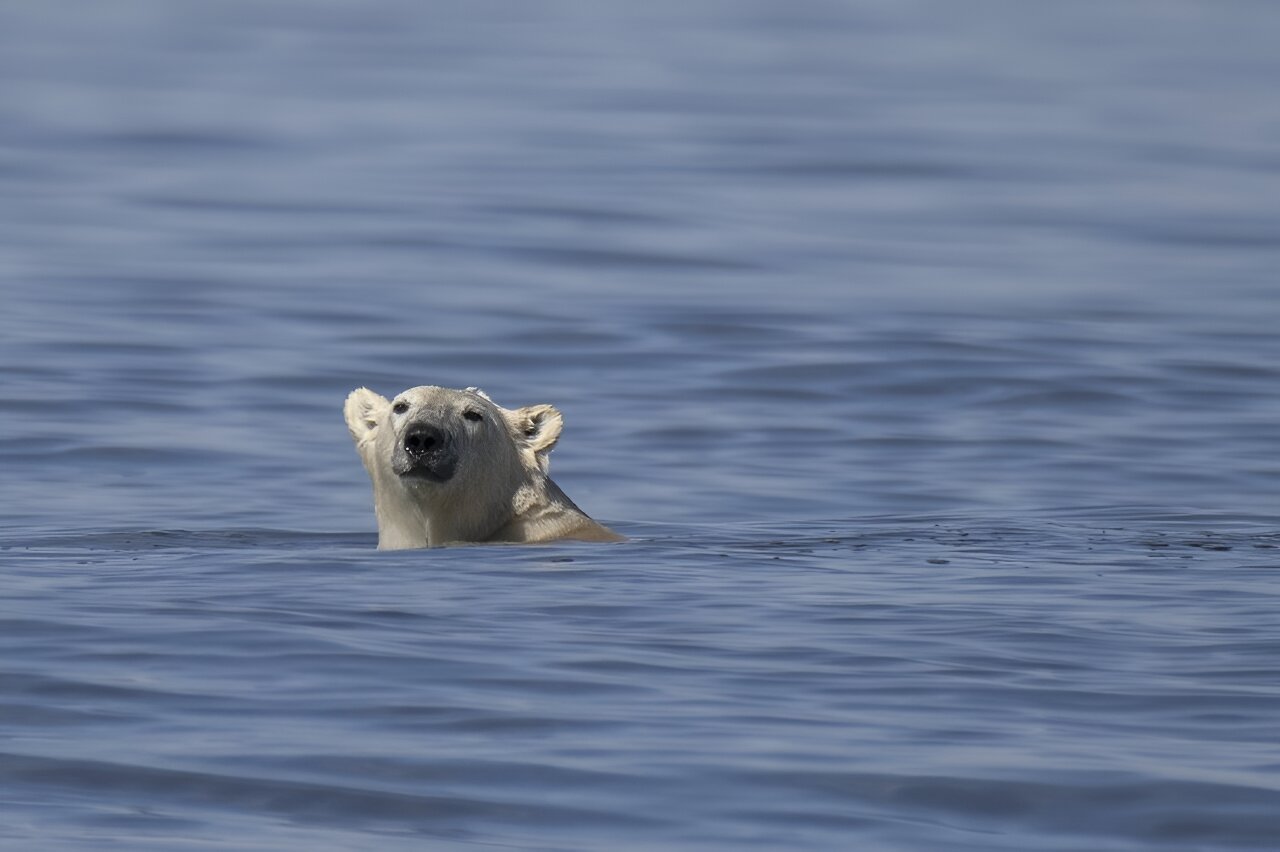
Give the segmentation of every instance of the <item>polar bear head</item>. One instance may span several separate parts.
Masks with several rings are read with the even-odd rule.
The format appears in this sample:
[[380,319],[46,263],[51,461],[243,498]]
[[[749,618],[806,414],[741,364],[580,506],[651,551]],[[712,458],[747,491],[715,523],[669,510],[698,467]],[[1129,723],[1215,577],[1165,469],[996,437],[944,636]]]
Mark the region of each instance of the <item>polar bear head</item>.
[[593,527],[609,532],[585,516],[547,476],[549,456],[564,428],[562,414],[551,405],[539,404],[513,410],[504,409],[475,387],[462,390],[420,385],[388,399],[363,387],[350,393],[344,408],[346,423],[373,484],[381,548],[419,547],[456,541],[516,540],[528,541],[571,536]]

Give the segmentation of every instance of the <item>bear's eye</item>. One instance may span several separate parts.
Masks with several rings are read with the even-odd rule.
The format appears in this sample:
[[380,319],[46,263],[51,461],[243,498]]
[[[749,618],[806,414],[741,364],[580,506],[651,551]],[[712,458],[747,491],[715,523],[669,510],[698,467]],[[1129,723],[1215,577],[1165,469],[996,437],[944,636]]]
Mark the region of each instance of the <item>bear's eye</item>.
[[403,414],[407,412],[409,408],[409,403],[402,401],[396,401],[392,407],[393,412],[397,414]]
[[483,415],[479,412],[475,410],[465,410],[462,416],[469,421],[478,422],[483,420]]

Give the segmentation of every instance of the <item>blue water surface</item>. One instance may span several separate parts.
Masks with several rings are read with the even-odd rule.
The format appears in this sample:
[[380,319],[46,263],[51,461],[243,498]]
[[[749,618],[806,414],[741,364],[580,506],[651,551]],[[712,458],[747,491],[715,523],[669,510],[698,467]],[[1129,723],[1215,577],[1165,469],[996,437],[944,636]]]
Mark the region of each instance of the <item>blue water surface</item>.
[[[1275,849],[1280,832],[1280,8],[1266,2],[666,2],[123,2],[8,5],[0,20],[0,848],[19,850],[719,849],[1152,850]],[[378,553],[370,490],[341,418],[342,399],[357,385],[389,394],[417,384],[482,387],[506,407],[553,402],[567,419],[551,472],[574,500],[631,541]]]

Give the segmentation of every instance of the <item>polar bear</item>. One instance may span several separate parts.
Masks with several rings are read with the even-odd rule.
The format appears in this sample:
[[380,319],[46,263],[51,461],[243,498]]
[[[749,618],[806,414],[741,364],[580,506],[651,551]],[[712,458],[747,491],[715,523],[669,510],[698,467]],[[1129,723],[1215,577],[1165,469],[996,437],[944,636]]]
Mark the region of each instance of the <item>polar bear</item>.
[[560,539],[619,541],[624,538],[590,518],[548,477],[549,454],[559,438],[564,423],[560,412],[546,403],[513,410],[502,409],[477,387],[460,390],[422,385],[405,391],[390,400],[364,387],[350,393],[343,413],[359,454],[372,481],[380,549],[419,548],[466,542],[542,542]]

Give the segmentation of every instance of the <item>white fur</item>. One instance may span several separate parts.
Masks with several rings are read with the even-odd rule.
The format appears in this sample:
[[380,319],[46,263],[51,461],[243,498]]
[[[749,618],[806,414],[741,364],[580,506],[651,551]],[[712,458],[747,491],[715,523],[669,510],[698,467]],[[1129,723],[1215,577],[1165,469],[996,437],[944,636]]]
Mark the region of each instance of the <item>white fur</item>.
[[[344,415],[358,452],[372,481],[380,549],[418,548],[465,542],[540,542],[561,539],[620,541],[622,537],[591,519],[576,506],[547,475],[550,454],[563,428],[562,414],[551,405],[536,405],[514,410],[503,409],[477,388],[459,390],[422,385],[405,391],[392,401],[363,387],[352,392],[345,402]],[[439,482],[398,475],[392,468],[392,459],[411,424],[428,424],[448,436],[445,442],[456,459],[456,469],[446,481]]]

